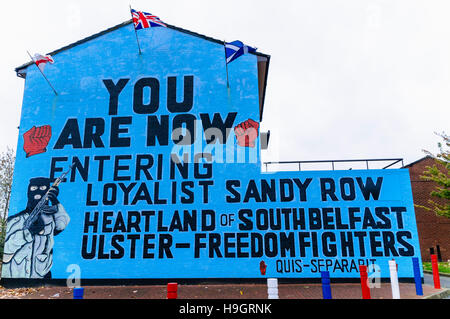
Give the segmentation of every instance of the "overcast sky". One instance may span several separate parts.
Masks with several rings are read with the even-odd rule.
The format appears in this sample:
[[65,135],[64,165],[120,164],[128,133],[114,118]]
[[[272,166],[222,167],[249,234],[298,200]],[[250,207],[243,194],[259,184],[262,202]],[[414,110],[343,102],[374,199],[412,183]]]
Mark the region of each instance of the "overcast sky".
[[158,16],[167,23],[225,41],[240,40],[271,56],[262,129],[272,131],[269,149],[263,152],[263,161],[313,160],[376,158],[404,158],[406,164],[424,156],[423,148],[436,152],[439,139],[433,132],[450,131],[450,0],[289,0],[269,1],[230,0],[224,1],[200,0],[144,0],[96,0],[68,1],[46,0],[17,0],[2,3],[0,18],[3,48],[0,53],[1,84],[0,89],[0,152],[8,146],[16,148],[24,84],[24,80],[15,76],[14,68],[29,61],[27,50],[33,53],[47,53],[130,19],[129,4],[135,9],[149,12]]

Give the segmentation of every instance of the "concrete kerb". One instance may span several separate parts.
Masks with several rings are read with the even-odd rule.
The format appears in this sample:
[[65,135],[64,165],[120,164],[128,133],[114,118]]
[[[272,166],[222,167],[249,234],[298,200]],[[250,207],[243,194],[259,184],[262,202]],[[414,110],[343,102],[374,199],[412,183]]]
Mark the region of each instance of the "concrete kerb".
[[[450,278],[450,274],[439,273],[439,276],[448,277]],[[423,270],[423,272],[427,274],[431,274],[432,276],[433,272],[431,271]]]
[[443,299],[450,296],[450,289],[444,289],[446,290],[427,296],[426,296],[421,299]]

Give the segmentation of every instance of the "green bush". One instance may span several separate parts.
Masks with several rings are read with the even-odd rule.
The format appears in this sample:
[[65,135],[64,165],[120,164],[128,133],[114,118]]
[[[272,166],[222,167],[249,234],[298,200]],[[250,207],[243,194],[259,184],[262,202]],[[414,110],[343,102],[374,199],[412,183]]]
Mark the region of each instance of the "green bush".
[[[439,273],[448,274],[450,274],[450,262],[440,262],[439,261],[438,266]],[[426,271],[432,271],[432,267],[431,262],[423,262],[423,269]]]

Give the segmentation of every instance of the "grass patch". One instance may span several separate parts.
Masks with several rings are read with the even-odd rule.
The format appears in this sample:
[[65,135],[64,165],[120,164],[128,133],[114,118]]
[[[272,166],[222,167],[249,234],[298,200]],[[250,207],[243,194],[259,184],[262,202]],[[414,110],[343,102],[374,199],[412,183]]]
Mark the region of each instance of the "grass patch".
[[[450,275],[450,263],[448,262],[439,262],[438,265],[439,273],[448,274]],[[423,270],[430,271],[432,271],[432,267],[431,262],[423,262]]]

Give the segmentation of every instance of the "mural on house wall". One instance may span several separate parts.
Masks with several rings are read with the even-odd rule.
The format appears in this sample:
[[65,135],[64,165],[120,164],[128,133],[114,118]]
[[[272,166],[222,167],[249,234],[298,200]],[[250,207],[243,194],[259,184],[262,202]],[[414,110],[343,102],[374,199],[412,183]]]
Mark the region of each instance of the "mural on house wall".
[[[320,271],[329,270],[332,277],[359,277],[358,266],[376,264],[380,266],[382,276],[389,277],[388,260],[397,259],[400,277],[413,277],[410,257],[420,257],[408,170],[365,170],[262,173],[260,155],[260,120],[257,54],[247,53],[226,64],[223,44],[169,27],[138,30],[141,54],[137,51],[133,24],[125,25],[59,52],[53,56],[54,63],[45,67],[45,75],[59,93],[55,95],[37,68],[30,64],[27,69],[19,136],[2,275],[6,278],[68,278],[67,267],[76,263],[80,268],[82,278],[211,278],[320,277]],[[44,195],[44,206],[30,226],[26,220]],[[65,174],[60,184],[54,186],[54,180]]]

